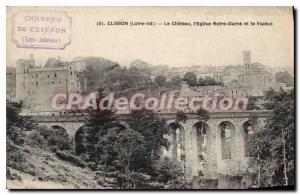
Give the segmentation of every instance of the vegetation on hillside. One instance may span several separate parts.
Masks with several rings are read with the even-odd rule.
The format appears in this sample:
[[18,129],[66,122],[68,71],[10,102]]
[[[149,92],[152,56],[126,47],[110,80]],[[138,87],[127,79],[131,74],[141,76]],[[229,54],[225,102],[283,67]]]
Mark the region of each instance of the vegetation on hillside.
[[271,118],[267,120],[265,126],[259,123],[257,116],[253,115],[249,118],[250,123],[252,127],[253,135],[251,135],[249,142],[250,156],[253,157],[252,162],[257,168],[257,186],[261,187],[280,186],[295,185],[295,112],[294,91],[288,92],[280,91],[278,92],[271,90],[266,93],[266,98],[265,109],[273,110],[273,114]]
[[163,147],[169,148],[169,141],[163,137],[167,132],[165,121],[159,118],[157,114],[145,110],[133,111],[128,122],[130,126],[125,126],[109,111],[100,111],[92,114],[81,129],[77,136],[76,151],[76,155],[74,152],[74,144],[63,129],[57,128],[51,128],[36,126],[29,118],[25,118],[19,115],[22,105],[18,103],[9,103],[7,106],[7,176],[9,188],[94,188],[156,189],[175,188],[179,186],[186,187],[183,178],[183,171],[181,167],[177,162],[167,158],[161,158],[160,154]]

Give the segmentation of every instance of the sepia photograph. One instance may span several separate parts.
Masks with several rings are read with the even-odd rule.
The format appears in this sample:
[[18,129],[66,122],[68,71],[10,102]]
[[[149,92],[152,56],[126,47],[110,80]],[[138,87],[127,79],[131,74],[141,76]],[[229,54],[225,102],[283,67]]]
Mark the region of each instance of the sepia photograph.
[[263,7],[114,7],[97,6],[93,7],[77,6],[6,6],[6,188],[12,190],[21,189],[138,190],[275,190],[296,190],[296,156],[295,95],[294,20],[295,10],[293,6]]

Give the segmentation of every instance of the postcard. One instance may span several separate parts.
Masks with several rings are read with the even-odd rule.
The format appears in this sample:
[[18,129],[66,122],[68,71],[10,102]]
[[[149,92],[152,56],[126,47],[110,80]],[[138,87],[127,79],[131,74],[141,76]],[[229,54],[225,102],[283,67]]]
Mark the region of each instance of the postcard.
[[295,132],[294,7],[288,7],[33,7],[21,7],[7,6],[6,46],[7,50],[6,75],[6,149],[7,153],[6,176],[8,189],[45,189],[136,190],[202,190],[247,189],[266,190],[277,189],[286,190],[295,189]]

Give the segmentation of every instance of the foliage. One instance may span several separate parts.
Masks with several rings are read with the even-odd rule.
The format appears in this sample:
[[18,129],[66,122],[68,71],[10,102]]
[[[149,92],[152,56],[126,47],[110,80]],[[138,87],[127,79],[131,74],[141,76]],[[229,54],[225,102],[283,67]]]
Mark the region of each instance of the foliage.
[[190,87],[197,86],[206,86],[217,85],[221,85],[221,83],[215,81],[213,78],[209,77],[204,79],[203,78],[199,78],[197,81],[197,77],[194,73],[190,72],[187,72],[184,76],[183,80],[187,82]]
[[176,131],[176,129],[178,129],[182,127],[180,123],[183,122],[181,123],[185,123],[187,119],[187,118],[186,114],[182,111],[180,111],[176,113],[176,118],[175,122],[170,123],[170,125],[171,129]]
[[196,86],[197,84],[197,77],[194,73],[190,72],[187,72],[184,76],[183,80],[187,82],[189,86]]
[[40,127],[33,124],[31,118],[25,117],[19,115],[22,107],[22,103],[16,103],[15,102],[7,104],[7,166],[35,176],[36,173],[32,164],[27,160],[26,156],[30,155],[30,150],[26,149],[31,147],[41,149],[46,151],[50,150],[55,151],[56,149],[65,150],[70,150],[70,141],[66,133],[58,129],[50,129],[46,127]]
[[167,182],[172,182],[179,179],[183,177],[183,170],[182,165],[180,165],[177,161],[169,159],[170,158],[164,158],[157,161],[154,166],[154,177],[159,181],[165,184],[169,183]]
[[209,77],[205,79],[201,78],[198,79],[197,84],[199,86],[206,86],[217,85],[221,85],[221,83],[215,81],[213,78]]
[[180,77],[181,76],[176,75],[174,76],[172,76],[170,80],[170,85],[178,88],[180,87],[182,80]]
[[178,122],[182,122],[185,123],[187,119],[187,118],[186,114],[182,111],[180,111],[176,113],[176,119]]
[[86,167],[86,163],[79,158],[76,157],[71,154],[71,153],[58,150],[56,152],[57,157],[61,159],[69,162],[77,166],[82,168]]
[[[118,120],[114,118],[113,113],[108,111],[104,112],[94,113],[86,122],[85,132],[86,138],[86,142],[84,145],[90,149],[82,151],[85,156],[86,161],[95,163],[104,167],[104,172],[110,172],[117,171],[119,176],[118,177],[122,182],[118,185],[123,188],[135,188],[146,183],[139,183],[134,177],[143,177],[146,175],[152,176],[154,173],[154,165],[160,157],[160,152],[163,147],[168,147],[169,143],[167,139],[163,137],[167,132],[167,128],[164,120],[160,119],[158,115],[150,111],[143,109],[141,110],[133,110],[128,121],[129,127],[126,127],[120,124]],[[149,180],[144,178],[145,182]],[[90,137],[94,139],[89,139]]]
[[156,79],[154,79],[158,86],[164,86],[166,83],[166,77],[162,75],[159,75],[154,78]]
[[145,152],[145,147],[146,141],[144,140],[144,136],[137,132],[131,129],[127,129],[123,131],[122,131],[118,134],[117,141],[116,149],[118,154],[117,159],[117,161],[122,168],[127,171],[138,170],[139,170],[144,166],[142,162],[145,162],[145,155],[140,155]]
[[[100,138],[107,135],[109,129],[114,128],[118,129],[118,131],[121,127],[118,120],[116,118],[111,110],[101,110],[90,114],[92,115],[85,121],[85,126],[84,126],[79,130],[75,136],[76,142],[77,142],[76,149],[76,153],[79,155],[85,153],[88,157],[88,159],[92,161],[101,163],[105,161],[104,160],[101,151],[99,154],[99,148],[95,148]],[[83,140],[85,140],[84,144]]]
[[126,67],[120,67],[120,66],[108,72],[107,73],[104,77],[104,81],[100,84],[107,87],[106,88],[112,91],[117,91],[140,86],[144,84],[151,83],[151,79],[149,74],[146,72],[135,67],[131,67],[127,69]]
[[281,72],[277,72],[276,75],[276,81],[280,83],[285,83],[289,86],[293,85],[293,78],[289,72],[285,71],[283,73],[283,71]]
[[295,145],[294,138],[295,132],[294,119],[294,91],[288,92],[281,91],[277,92],[270,90],[266,95],[266,101],[265,108],[266,108],[274,111],[272,117],[268,119],[266,125],[263,127],[259,126],[256,117],[250,117],[250,122],[255,132],[250,138],[249,143],[249,151],[251,156],[255,157],[253,164],[254,163],[260,165],[260,170],[259,174],[261,178],[258,185],[262,187],[278,185],[294,185],[295,170],[294,166],[295,156]]
[[143,154],[144,156],[144,161],[137,162],[141,167],[143,169],[147,172],[151,173],[152,169],[152,165],[154,164],[156,160],[160,158],[160,152],[162,147],[168,147],[169,143],[167,139],[164,136],[168,130],[166,126],[165,121],[160,118],[156,113],[143,109],[137,110],[132,111],[130,119],[128,123],[129,123],[130,128],[139,133],[144,137],[145,143],[145,149]]
[[207,110],[200,108],[198,111],[197,109],[197,113],[196,113],[198,117],[198,119],[202,122],[207,122],[205,121],[209,120],[209,114]]
[[15,132],[18,131],[29,130],[34,127],[31,118],[27,117],[25,120],[23,117],[19,116],[19,114],[23,105],[23,103],[21,102],[12,102],[6,104],[6,116],[7,132],[7,136],[11,138],[13,138],[10,136],[14,136]]

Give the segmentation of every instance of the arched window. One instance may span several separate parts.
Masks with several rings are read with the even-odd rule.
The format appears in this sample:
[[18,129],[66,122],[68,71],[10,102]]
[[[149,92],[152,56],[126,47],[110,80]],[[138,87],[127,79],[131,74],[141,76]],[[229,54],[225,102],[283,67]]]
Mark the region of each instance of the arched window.
[[231,147],[233,131],[233,125],[231,123],[227,122],[222,122],[220,125],[220,131],[221,143],[221,147],[222,159],[231,159]]

